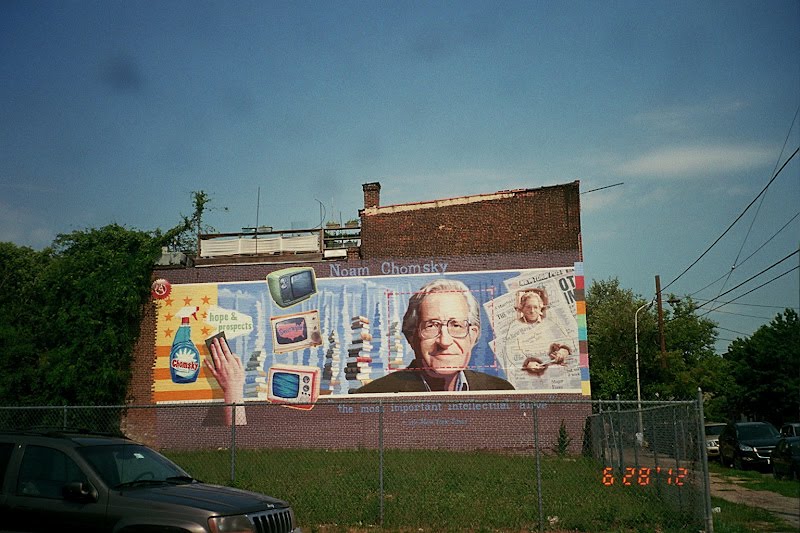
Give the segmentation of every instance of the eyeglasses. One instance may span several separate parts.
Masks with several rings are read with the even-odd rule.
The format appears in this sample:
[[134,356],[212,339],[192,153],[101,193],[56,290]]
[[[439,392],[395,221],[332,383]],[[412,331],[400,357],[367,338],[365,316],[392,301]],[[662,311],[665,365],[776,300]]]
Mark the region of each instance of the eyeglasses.
[[450,319],[445,323],[438,320],[430,320],[422,322],[419,327],[420,336],[424,339],[432,339],[441,335],[442,327],[446,326],[448,334],[453,338],[459,339],[464,338],[468,335],[470,324],[467,320],[462,320]]

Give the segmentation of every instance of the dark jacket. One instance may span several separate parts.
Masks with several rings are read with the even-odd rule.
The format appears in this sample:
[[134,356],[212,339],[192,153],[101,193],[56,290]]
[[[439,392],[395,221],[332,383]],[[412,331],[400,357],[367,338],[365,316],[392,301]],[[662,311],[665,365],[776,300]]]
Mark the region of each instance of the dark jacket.
[[[398,370],[371,382],[351,392],[356,393],[386,393],[409,392],[428,392],[422,374],[423,370],[418,366],[416,359],[406,369]],[[504,379],[484,373],[470,370],[463,370],[464,374],[469,385],[469,391],[500,390],[514,390],[513,385]],[[431,379],[427,378],[433,392],[436,391]]]

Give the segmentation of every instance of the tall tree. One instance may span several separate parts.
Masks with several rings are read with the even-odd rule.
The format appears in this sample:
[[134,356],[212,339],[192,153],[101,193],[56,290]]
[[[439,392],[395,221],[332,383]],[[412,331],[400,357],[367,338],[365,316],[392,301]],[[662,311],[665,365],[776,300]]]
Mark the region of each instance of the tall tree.
[[[625,399],[636,399],[635,347],[634,336],[634,315],[638,307],[645,303],[628,289],[621,288],[618,279],[614,279],[593,281],[587,293],[586,300],[588,340],[591,385],[593,397],[601,399],[612,399],[618,397]],[[654,343],[652,318],[646,313],[639,313],[640,347],[649,346]],[[646,321],[651,323],[645,327]]]
[[735,393],[728,398],[727,411],[730,417],[742,415],[758,420],[765,420],[778,424],[788,420],[797,420],[800,409],[800,328],[797,311],[786,309],[782,314],[778,314],[769,324],[762,326],[748,339],[736,339],[730,346],[726,358],[730,366],[732,376],[735,381]]
[[[708,319],[699,317],[696,312],[697,307],[694,301],[687,297],[671,305],[671,309],[665,309],[665,320],[664,333],[666,349],[666,355],[656,369],[657,385],[654,390],[663,398],[694,399],[698,387],[708,394],[714,395],[719,392],[719,382],[710,378],[708,372],[724,365],[724,361],[715,351],[714,345],[716,338],[716,323]],[[712,375],[720,376],[715,371]]]
[[58,237],[54,244],[56,258],[42,274],[40,281],[41,297],[38,316],[42,371],[45,378],[44,400],[48,403],[85,404],[90,403],[111,404],[124,402],[129,375],[132,347],[138,335],[143,306],[148,299],[151,273],[161,248],[161,239],[149,233],[130,230],[113,224],[103,228],[72,232]]
[[0,373],[0,402],[7,404],[34,404],[38,402],[30,397],[31,391],[42,389],[38,370],[39,364],[38,336],[40,328],[33,316],[37,310],[40,299],[39,278],[43,270],[47,269],[53,257],[51,248],[39,252],[27,247],[19,247],[11,243],[3,242],[0,246],[0,364],[5,371]]
[[[216,231],[214,227],[205,222],[205,216],[208,211],[215,209],[210,206],[212,198],[208,193],[203,190],[191,192],[193,211],[190,216],[182,215],[182,223],[179,227],[179,231],[174,231],[166,238],[166,246],[173,251],[180,251],[191,257],[198,255],[198,242],[199,238],[202,233],[212,233]],[[222,207],[221,210],[227,211],[227,207]]]
[[7,243],[0,243],[0,364],[13,372],[0,372],[0,405],[65,405],[87,404],[114,405],[124,403],[129,379],[133,347],[139,333],[143,308],[148,299],[153,266],[163,246],[180,240],[195,229],[207,202],[202,194],[195,206],[195,217],[183,217],[182,223],[164,233],[131,230],[115,224],[57,236],[52,246],[41,252]]
[[592,394],[594,398],[613,399],[618,395],[623,399],[635,399],[637,386],[636,377],[636,328],[638,324],[639,382],[642,400],[694,399],[698,385],[716,392],[717,384],[706,379],[706,370],[715,369],[723,364],[722,359],[714,353],[715,325],[712,321],[697,317],[695,304],[689,299],[678,302],[673,309],[665,309],[665,333],[666,355],[661,354],[655,309],[647,301],[629,290],[621,287],[617,278],[594,281],[587,292],[587,320]]

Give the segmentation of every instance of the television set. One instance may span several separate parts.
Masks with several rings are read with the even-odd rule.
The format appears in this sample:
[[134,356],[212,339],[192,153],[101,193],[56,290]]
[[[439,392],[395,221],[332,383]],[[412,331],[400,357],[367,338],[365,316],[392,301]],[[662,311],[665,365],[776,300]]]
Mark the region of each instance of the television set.
[[321,373],[319,367],[309,366],[276,364],[271,366],[268,372],[268,387],[267,398],[271,403],[282,404],[292,408],[308,410],[312,409],[319,395]]
[[314,270],[310,267],[293,267],[276,271],[268,274],[267,281],[270,293],[273,299],[277,305],[283,308],[289,307],[305,300],[316,293],[316,282]]
[[273,352],[278,354],[322,345],[322,338],[320,330],[319,310],[311,310],[283,315],[275,315],[270,318],[273,346]]

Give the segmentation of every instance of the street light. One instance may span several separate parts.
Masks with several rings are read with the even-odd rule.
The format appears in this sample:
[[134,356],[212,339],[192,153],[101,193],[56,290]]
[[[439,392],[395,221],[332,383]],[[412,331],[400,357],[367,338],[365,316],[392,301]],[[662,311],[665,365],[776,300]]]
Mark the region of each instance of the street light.
[[652,306],[655,300],[651,300],[651,301],[639,307],[635,313],[635,356],[636,376],[637,398],[637,407],[639,431],[637,435],[637,440],[640,445],[643,441],[643,428],[641,408],[641,392],[640,381],[639,358],[638,327],[638,314],[643,310]]

